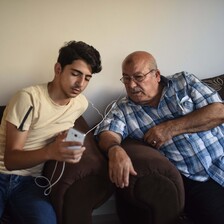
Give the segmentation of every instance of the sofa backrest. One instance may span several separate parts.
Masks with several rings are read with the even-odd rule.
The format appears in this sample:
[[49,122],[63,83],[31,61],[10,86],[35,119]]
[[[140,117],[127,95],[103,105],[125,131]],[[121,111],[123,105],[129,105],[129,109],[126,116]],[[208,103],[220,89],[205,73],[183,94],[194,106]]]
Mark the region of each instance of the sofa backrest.
[[211,87],[217,91],[223,100],[224,100],[224,74],[222,75],[221,75],[209,78],[203,79],[201,80]]

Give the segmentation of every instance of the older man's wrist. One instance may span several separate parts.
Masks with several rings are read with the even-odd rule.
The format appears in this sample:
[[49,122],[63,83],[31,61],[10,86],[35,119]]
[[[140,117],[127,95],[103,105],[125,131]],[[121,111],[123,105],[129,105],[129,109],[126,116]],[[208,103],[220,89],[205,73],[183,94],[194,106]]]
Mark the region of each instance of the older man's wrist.
[[116,147],[118,146],[121,147],[119,143],[115,143],[107,147],[106,152],[107,156],[109,156],[110,151]]

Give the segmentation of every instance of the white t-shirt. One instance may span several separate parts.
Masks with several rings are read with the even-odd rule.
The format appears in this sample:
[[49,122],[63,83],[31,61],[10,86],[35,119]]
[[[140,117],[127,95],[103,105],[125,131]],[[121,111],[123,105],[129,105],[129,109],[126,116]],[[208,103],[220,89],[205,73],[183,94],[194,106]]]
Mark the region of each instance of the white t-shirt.
[[85,96],[81,94],[74,98],[72,98],[68,104],[61,106],[54,103],[51,99],[48,93],[47,84],[41,84],[23,89],[16,93],[14,97],[10,101],[5,110],[0,128],[0,173],[14,174],[19,175],[28,176],[26,175],[36,176],[40,175],[44,164],[39,164],[39,165],[28,169],[9,171],[5,168],[3,158],[4,158],[5,144],[5,131],[6,121],[7,121],[15,125],[20,131],[29,130],[29,134],[25,143],[24,150],[33,150],[41,148],[53,141],[56,135],[62,131],[66,130],[74,125],[75,120],[82,115],[88,106],[88,102]]

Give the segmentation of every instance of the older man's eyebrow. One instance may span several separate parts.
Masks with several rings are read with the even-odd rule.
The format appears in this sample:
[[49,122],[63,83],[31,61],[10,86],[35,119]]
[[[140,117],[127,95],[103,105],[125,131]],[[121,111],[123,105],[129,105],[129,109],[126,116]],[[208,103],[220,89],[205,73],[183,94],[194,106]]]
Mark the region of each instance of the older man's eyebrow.
[[122,76],[130,76],[128,74],[124,73],[122,73]]

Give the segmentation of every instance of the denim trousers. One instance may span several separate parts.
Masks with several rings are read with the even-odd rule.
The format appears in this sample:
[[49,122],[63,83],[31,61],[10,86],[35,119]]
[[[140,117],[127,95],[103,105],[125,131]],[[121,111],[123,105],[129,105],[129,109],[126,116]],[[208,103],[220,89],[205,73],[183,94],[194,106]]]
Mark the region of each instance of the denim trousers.
[[56,215],[54,210],[49,200],[48,196],[44,195],[44,189],[37,186],[34,180],[34,177],[28,176],[24,176],[4,174],[0,174],[0,214],[1,220],[4,211],[7,205],[7,210],[9,213],[10,224],[52,224],[56,224]]
[[213,180],[211,178],[205,182],[200,182],[191,180],[183,176],[182,175],[185,189],[185,210],[189,217],[192,219],[194,224],[224,224],[224,187],[223,187]]

